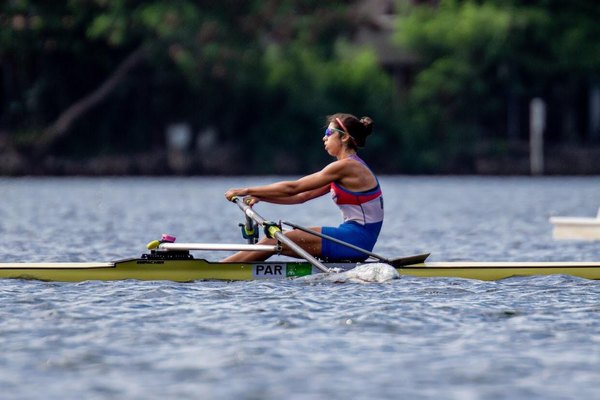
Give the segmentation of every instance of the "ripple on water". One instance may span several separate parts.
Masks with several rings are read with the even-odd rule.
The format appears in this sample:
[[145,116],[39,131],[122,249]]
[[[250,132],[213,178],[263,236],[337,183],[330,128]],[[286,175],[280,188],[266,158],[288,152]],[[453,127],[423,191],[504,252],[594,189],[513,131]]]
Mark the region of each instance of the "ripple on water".
[[[564,276],[525,277],[488,282],[461,279],[404,277],[379,283],[359,283],[347,274],[334,281],[309,279],[242,282],[105,282],[53,283],[19,280],[0,280],[0,379],[3,399],[210,398],[293,398],[297,399],[356,398],[464,399],[468,398],[529,399],[595,398],[599,390],[600,284],[594,281]],[[239,242],[239,210],[227,207],[221,196],[228,187],[240,185],[240,179],[108,179],[0,180],[3,198],[0,204],[0,231],[7,239],[3,261],[83,261],[125,258],[144,252],[144,244],[164,232],[172,232],[184,241]],[[597,243],[552,242],[548,215],[585,215],[596,211],[600,187],[594,179],[511,179],[382,177],[388,215],[376,251],[390,257],[432,251],[432,260],[472,259],[491,260],[580,260],[600,258]],[[338,214],[326,199],[318,200],[310,207],[286,208],[284,218],[309,226],[316,215],[327,225],[337,224]],[[261,213],[268,217],[278,217],[282,207],[261,205]],[[244,185],[262,181],[258,178],[245,178]],[[172,210],[168,219],[163,210]]]

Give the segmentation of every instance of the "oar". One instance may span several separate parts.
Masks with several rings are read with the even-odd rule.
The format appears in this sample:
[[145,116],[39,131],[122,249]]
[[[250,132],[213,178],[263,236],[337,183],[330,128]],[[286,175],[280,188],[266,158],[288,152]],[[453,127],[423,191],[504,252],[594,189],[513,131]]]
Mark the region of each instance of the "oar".
[[242,200],[237,197],[233,197],[231,201],[237,204],[240,209],[244,212],[246,216],[250,218],[263,228],[265,228],[266,233],[271,237],[286,245],[299,256],[307,261],[323,272],[328,273],[332,272],[332,271],[294,242],[286,236],[283,233],[279,227],[275,224],[267,221],[252,209],[249,205],[245,204]]
[[419,263],[424,261],[429,255],[429,253],[421,254],[413,256],[396,258],[394,259],[389,259],[372,252],[330,236],[290,222],[283,221],[280,223],[302,231],[333,242],[363,253],[393,266],[397,267]]

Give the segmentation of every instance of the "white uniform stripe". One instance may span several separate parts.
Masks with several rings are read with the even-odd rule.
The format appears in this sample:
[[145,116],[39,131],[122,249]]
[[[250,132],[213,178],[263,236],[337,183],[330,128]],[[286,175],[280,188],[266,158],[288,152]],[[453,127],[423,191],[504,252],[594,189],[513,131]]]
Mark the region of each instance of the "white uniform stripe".
[[384,213],[381,197],[379,197],[359,205],[354,205],[346,204],[338,205],[344,218],[344,222],[352,221],[363,225],[371,223],[375,223],[383,221]]

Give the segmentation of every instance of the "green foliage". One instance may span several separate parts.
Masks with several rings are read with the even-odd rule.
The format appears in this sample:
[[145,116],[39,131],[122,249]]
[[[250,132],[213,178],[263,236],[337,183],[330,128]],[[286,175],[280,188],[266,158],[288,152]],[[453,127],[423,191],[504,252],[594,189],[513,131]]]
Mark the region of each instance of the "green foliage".
[[572,97],[557,98],[600,76],[600,11],[595,1],[588,1],[442,0],[435,6],[402,2],[396,40],[418,58],[418,71],[405,98],[398,98],[395,82],[381,69],[372,50],[352,46],[352,36],[360,21],[353,12],[354,1],[318,0],[169,0],[13,0],[0,4],[0,71],[4,78],[0,86],[0,129],[16,137],[17,144],[33,140],[66,109],[98,88],[136,48],[145,49],[145,62],[128,75],[106,99],[74,124],[68,137],[54,148],[55,153],[75,156],[157,150],[164,146],[164,130],[168,124],[185,121],[196,131],[216,126],[220,143],[243,149],[252,155],[253,172],[290,172],[314,170],[328,159],[319,142],[325,115],[341,111],[370,116],[376,121],[376,133],[368,140],[364,155],[379,169],[395,172],[438,172],[448,168],[447,160],[472,158],[481,142],[500,143],[506,131],[507,99],[555,95],[555,102],[574,102]]
[[[246,128],[246,134],[242,139],[246,147],[254,150],[256,164],[260,172],[274,171],[269,161],[273,154],[286,154],[302,170],[315,170],[327,159],[321,144],[326,115],[338,112],[348,112],[370,116],[377,122],[377,131],[368,141],[367,154],[382,151],[385,143],[390,143],[394,124],[392,109],[394,94],[390,78],[379,69],[375,56],[369,51],[352,50],[346,43],[338,43],[336,53],[340,56],[324,60],[315,51],[303,46],[270,46],[262,61],[262,71],[255,75],[255,82],[260,82],[260,88],[254,87],[247,91],[261,94],[253,98],[248,116],[254,123]],[[242,110],[236,109],[236,114],[230,118],[239,118],[245,114]],[[375,160],[376,164],[386,165],[386,160]],[[387,160],[387,166],[394,164],[393,160]]]
[[422,66],[407,99],[406,120],[413,134],[408,145],[428,156],[417,157],[430,166],[424,167],[433,170],[443,169],[445,160],[465,153],[474,154],[479,141],[505,136],[506,128],[507,100],[510,95],[525,98],[548,95],[554,86],[568,81],[572,85],[588,80],[600,71],[600,32],[598,25],[599,9],[593,1],[562,2],[550,0],[537,4],[526,1],[475,1],[441,0],[438,7],[420,6],[406,8],[398,23],[397,40],[400,45],[419,55]]
[[[147,59],[144,67],[136,69],[108,100],[92,110],[71,129],[75,132],[55,152],[83,157],[99,153],[132,152],[163,146],[162,132],[169,123],[186,121],[199,130],[212,125],[218,129],[221,143],[235,143],[252,150],[257,172],[275,172],[271,155],[277,153],[288,154],[296,170],[315,169],[326,157],[319,142],[322,136],[321,128],[326,114],[343,111],[371,115],[378,123],[378,130],[393,132],[393,85],[379,67],[373,53],[353,49],[344,39],[353,29],[347,9],[349,2],[328,1],[197,1],[74,0],[65,2],[20,1],[3,7],[0,20],[7,24],[14,17],[26,19],[22,40],[16,45],[14,36],[2,35],[2,54],[23,57],[29,62],[44,59],[44,67],[35,67],[21,81],[23,92],[31,93],[28,100],[17,91],[6,96],[19,112],[3,116],[5,126],[13,127],[13,132],[25,132],[22,120],[28,120],[27,132],[40,130],[67,107],[96,88],[132,50],[141,46],[146,49]],[[376,134],[370,142],[371,149],[381,149],[386,142],[384,135]]]
[[[494,96],[495,84],[489,78],[496,73],[498,62],[504,58],[510,23],[510,13],[491,4],[477,4],[469,2],[442,1],[438,10],[427,7],[419,8],[400,20],[397,40],[407,48],[419,52],[424,66],[423,70],[418,74],[412,87],[407,105],[407,120],[413,134],[405,145],[414,150],[413,154],[419,154],[411,164],[418,168],[433,172],[443,167],[442,161],[472,150],[473,132],[486,115],[481,106]],[[491,106],[489,112],[493,113],[499,111]]]

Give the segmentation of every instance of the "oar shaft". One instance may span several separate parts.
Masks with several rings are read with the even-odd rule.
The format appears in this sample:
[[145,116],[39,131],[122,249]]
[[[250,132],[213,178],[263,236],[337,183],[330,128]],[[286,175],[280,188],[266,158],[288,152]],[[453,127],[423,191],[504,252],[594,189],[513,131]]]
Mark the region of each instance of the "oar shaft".
[[386,258],[364,249],[354,245],[333,237],[310,229],[290,222],[282,221],[281,223],[291,227],[322,238],[333,242],[352,249],[375,258],[381,261],[389,263],[390,260]]
[[394,258],[392,259],[384,257],[351,244],[330,236],[309,229],[289,222],[282,221],[282,224],[295,228],[314,235],[350,248],[368,255],[397,268],[408,265],[422,263],[426,260],[430,253],[419,254],[413,256]]
[[234,201],[235,201],[242,211],[244,211],[245,215],[253,220],[259,224],[259,225],[264,226],[266,220],[263,218],[257,213],[249,206],[245,204],[241,200],[236,198]]
[[[286,236],[283,233],[280,228],[274,225],[272,225],[268,228],[271,235],[280,242],[286,245],[299,256],[309,262],[323,272],[327,273],[332,272],[326,266]],[[267,221],[256,212],[248,205],[244,203],[239,197],[233,197],[231,201],[237,204],[239,208],[243,211],[245,215],[253,220],[262,227],[266,227]]]
[[274,233],[275,238],[280,242],[288,246],[297,254],[308,261],[320,270],[327,273],[331,271],[328,268],[315,258],[309,253],[286,236],[280,230]]

